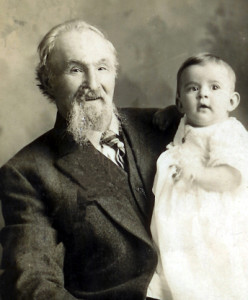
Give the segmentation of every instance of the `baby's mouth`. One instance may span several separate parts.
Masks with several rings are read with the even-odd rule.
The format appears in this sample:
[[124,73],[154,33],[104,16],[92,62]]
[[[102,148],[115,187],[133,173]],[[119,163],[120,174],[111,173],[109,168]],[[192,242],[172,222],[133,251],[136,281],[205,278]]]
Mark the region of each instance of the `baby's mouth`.
[[210,106],[204,104],[200,104],[202,105],[199,105],[198,109],[200,110],[201,109],[211,109]]

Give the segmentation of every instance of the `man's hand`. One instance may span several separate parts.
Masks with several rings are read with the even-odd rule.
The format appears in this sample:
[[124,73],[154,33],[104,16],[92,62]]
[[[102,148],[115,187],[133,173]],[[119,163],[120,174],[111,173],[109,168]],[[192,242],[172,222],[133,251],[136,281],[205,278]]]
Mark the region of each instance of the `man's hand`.
[[153,122],[154,126],[158,127],[160,130],[164,131],[170,127],[172,126],[176,126],[177,127],[179,123],[182,116],[182,115],[174,104],[163,109],[159,109],[154,115],[153,118]]

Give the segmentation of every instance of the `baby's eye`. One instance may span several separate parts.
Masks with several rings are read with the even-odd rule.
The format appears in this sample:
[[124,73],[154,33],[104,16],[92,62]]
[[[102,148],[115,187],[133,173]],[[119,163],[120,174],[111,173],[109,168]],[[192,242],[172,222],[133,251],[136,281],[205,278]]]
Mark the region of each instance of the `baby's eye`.
[[220,89],[220,86],[215,84],[213,85],[212,86],[212,90],[216,90]]
[[200,89],[196,86],[191,86],[187,89],[189,89],[189,91],[197,91]]

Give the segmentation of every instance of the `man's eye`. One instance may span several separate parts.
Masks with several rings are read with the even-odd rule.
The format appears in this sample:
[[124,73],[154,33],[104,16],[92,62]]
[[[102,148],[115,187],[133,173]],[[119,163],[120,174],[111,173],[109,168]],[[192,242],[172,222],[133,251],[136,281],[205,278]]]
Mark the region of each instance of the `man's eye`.
[[72,68],[71,71],[72,73],[76,73],[81,72],[81,69],[77,68]]
[[100,71],[104,71],[107,70],[107,67],[103,66],[102,66],[98,67],[99,72]]
[[220,86],[216,85],[212,85],[212,90],[216,90],[220,89]]

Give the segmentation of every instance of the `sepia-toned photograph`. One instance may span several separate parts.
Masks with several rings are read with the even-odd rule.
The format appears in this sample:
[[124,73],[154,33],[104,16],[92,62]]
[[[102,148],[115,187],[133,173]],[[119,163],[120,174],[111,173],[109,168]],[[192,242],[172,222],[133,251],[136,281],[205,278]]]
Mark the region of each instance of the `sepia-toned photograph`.
[[0,0],[0,233],[0,300],[226,300],[248,300],[248,294],[248,87],[247,83],[248,41],[248,2],[244,0],[48,0]]

